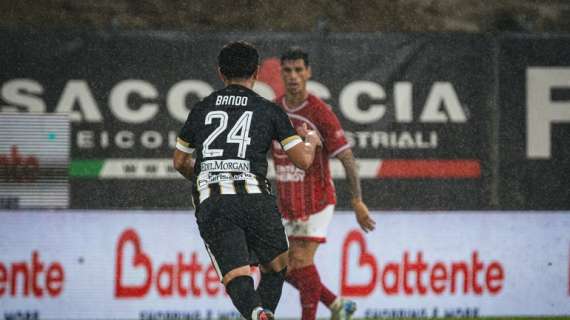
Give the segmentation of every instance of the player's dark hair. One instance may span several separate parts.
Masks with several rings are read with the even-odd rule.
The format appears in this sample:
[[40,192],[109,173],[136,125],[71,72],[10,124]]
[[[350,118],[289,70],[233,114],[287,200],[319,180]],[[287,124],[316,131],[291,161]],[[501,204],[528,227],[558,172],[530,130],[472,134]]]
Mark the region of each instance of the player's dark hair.
[[288,49],[281,55],[281,65],[284,61],[289,60],[296,60],[301,59],[303,60],[306,67],[310,66],[309,65],[309,58],[308,53],[301,48],[299,47],[292,47]]
[[226,44],[221,50],[218,56],[218,65],[222,74],[228,79],[239,78],[249,78],[254,74],[258,67],[259,63],[259,54],[256,48],[251,44],[245,41],[237,41]]

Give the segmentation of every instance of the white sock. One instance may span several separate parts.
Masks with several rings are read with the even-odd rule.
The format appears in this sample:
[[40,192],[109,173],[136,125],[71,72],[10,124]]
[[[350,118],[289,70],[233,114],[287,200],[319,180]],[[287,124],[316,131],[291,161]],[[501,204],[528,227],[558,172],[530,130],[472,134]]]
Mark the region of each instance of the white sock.
[[263,308],[261,307],[256,307],[252,312],[251,319],[253,320],[257,320],[258,318],[259,313],[263,311]]
[[332,310],[339,310],[342,306],[341,297],[337,297],[334,302],[330,305],[329,304],[329,309]]

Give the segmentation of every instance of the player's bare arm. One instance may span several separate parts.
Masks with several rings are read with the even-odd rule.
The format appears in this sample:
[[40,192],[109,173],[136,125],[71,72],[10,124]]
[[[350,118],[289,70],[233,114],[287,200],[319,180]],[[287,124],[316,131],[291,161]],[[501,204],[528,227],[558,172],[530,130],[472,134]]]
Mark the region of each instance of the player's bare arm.
[[173,165],[176,170],[183,175],[186,179],[190,180],[193,173],[194,161],[191,154],[175,149],[173,157]]
[[314,159],[315,153],[316,148],[321,145],[321,141],[319,137],[315,131],[307,129],[306,124],[304,124],[303,127],[298,129],[299,135],[304,138],[304,142],[296,145],[290,149],[286,151],[287,154],[291,161],[298,167],[306,171],[311,165]]
[[346,149],[337,155],[337,157],[341,162],[344,168],[346,177],[350,187],[351,195],[351,203],[355,213],[356,219],[363,231],[368,232],[375,229],[375,222],[370,215],[366,204],[363,202],[360,181],[358,174],[357,165],[352,152],[351,149]]

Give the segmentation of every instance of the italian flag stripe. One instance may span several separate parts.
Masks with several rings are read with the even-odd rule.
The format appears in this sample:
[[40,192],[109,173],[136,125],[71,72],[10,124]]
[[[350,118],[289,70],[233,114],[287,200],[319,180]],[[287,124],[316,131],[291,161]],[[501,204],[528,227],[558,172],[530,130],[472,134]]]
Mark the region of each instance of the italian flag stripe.
[[[481,177],[480,161],[472,159],[458,160],[412,159],[357,159],[360,179],[477,179]],[[184,179],[172,166],[172,159],[117,159],[95,160],[75,160],[71,161],[70,176],[74,178],[113,179]],[[336,159],[331,159],[331,172],[334,179],[344,179],[345,175],[343,167],[340,161]],[[268,178],[274,178],[275,174],[272,161],[270,159],[268,169]]]
[[71,177],[88,178],[98,178],[105,161],[106,160],[73,160],[71,162],[69,174]]
[[477,160],[430,160],[392,159],[390,160],[384,160],[378,168],[376,177],[381,178],[466,178],[480,178],[481,174],[480,162]]

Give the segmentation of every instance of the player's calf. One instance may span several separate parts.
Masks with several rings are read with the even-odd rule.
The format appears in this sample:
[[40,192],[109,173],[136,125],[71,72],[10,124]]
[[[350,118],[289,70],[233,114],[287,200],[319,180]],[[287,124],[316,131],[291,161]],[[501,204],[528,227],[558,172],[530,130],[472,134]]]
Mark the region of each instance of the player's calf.
[[[239,276],[234,278],[226,284],[226,290],[231,299],[233,304],[244,317],[251,315],[261,306],[261,300],[257,292],[255,291],[253,279],[249,276]],[[252,320],[258,320],[258,318],[252,318]]]
[[281,296],[282,290],[283,285],[285,280],[285,276],[287,272],[287,266],[284,269],[278,272],[261,272],[261,278],[258,286],[257,291],[260,297],[264,307],[265,307],[272,311],[275,311]]

